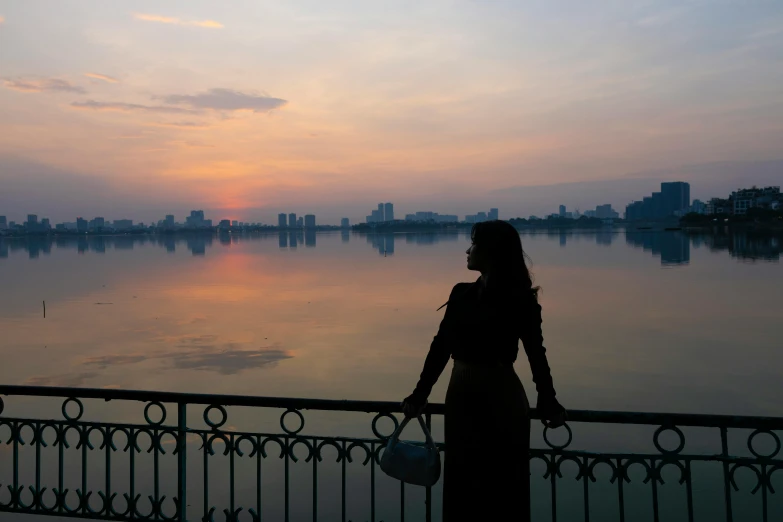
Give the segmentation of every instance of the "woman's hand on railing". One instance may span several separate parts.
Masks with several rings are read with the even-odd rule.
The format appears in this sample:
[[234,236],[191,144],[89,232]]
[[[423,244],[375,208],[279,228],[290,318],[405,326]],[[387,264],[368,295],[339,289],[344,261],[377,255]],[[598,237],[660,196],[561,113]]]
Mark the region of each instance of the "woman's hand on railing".
[[560,404],[554,396],[550,397],[539,395],[536,409],[540,417],[541,422],[546,428],[554,429],[564,425],[568,418],[567,412],[564,407]]
[[403,409],[403,412],[406,418],[415,418],[422,414],[427,404],[427,399],[419,396],[415,392],[402,401],[401,405]]

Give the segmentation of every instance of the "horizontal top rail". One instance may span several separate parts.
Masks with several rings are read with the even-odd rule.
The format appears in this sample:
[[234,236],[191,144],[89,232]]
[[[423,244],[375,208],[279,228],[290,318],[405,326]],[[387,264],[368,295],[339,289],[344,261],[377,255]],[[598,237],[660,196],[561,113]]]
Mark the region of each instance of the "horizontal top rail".
[[[0,395],[97,399],[188,404],[257,407],[334,411],[402,413],[400,402],[383,401],[339,400],[211,394],[113,389],[12,385],[0,385]],[[669,413],[574,410],[568,410],[568,422],[629,424],[739,428],[769,430],[783,430],[783,417],[736,416],[726,415]],[[432,403],[427,406],[427,413],[441,415],[445,413],[445,404]],[[540,419],[535,409],[531,409],[531,418]]]

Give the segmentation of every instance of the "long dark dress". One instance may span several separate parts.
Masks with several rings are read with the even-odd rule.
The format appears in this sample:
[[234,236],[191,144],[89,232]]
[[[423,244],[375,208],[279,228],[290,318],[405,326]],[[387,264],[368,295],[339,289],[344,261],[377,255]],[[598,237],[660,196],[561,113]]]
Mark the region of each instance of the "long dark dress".
[[529,456],[530,417],[528,401],[521,383],[513,368],[521,338],[530,364],[540,401],[554,401],[555,393],[545,353],[541,328],[541,308],[534,299],[516,306],[500,306],[482,297],[478,280],[474,283],[460,283],[452,290],[440,328],[432,343],[421,375],[413,395],[420,400],[427,397],[451,357],[455,360],[446,398],[445,431],[446,456],[444,470],[443,522],[490,520],[509,520],[525,522],[530,521]]

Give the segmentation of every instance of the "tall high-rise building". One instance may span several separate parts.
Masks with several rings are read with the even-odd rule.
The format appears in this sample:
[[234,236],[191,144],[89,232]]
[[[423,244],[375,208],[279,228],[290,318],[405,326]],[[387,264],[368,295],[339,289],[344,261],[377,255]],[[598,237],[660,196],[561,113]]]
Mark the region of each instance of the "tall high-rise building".
[[87,220],[80,217],[78,217],[76,223],[78,232],[87,232],[88,228],[88,222]]
[[379,203],[377,209],[377,221],[380,222],[386,221],[385,220],[384,207],[384,203]]
[[[279,213],[278,216],[278,227],[281,228],[286,228],[287,224],[287,217],[285,213]],[[287,243],[286,241],[286,245],[287,247]]]
[[29,214],[27,217],[27,222],[26,222],[28,226],[34,226],[38,224],[38,216],[33,214]]
[[297,217],[295,213],[290,213],[288,216],[288,226],[291,228],[295,228],[297,225]]
[[304,222],[303,217],[298,217],[296,223],[297,228],[303,228],[304,224]]
[[50,222],[49,218],[44,218],[41,220],[41,224],[42,228],[47,229],[51,228]]
[[663,199],[663,206],[666,217],[670,216],[677,212],[685,210],[690,206],[690,186],[688,182],[665,182],[661,183],[661,192]]
[[348,229],[350,226],[350,222],[349,218],[342,218],[341,221],[341,228],[344,229]]
[[7,220],[6,216],[0,216],[0,229],[6,229],[7,227]]
[[314,229],[316,226],[316,216],[311,214],[309,214],[304,216],[304,227],[310,229]]
[[564,205],[560,205],[559,208],[559,216],[561,217],[565,217],[566,215],[566,206]]
[[498,220],[499,218],[499,209],[497,208],[491,208],[488,217],[489,220]]
[[175,220],[174,215],[166,215],[165,218],[164,222],[164,226],[169,227],[174,227],[175,223]]
[[388,202],[384,204],[384,221],[392,221],[394,220],[394,216],[393,203],[389,202]]

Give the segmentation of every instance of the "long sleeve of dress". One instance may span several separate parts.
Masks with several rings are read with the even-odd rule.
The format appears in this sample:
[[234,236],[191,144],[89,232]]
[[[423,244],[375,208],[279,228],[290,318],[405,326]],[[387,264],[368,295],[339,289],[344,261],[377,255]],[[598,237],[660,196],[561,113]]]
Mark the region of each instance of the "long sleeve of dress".
[[[418,382],[413,393],[419,400],[425,400],[431,392],[432,388],[439,378],[448,363],[451,353],[451,348],[448,341],[451,327],[451,316],[448,303],[447,303],[444,317],[441,322],[437,333],[432,342],[427,356]],[[458,285],[453,288],[449,297],[450,302],[453,298]]]
[[537,302],[532,304],[524,316],[520,335],[530,366],[537,392],[540,397],[555,398],[555,391],[551,374],[546,355],[546,350],[543,345],[542,322],[542,308]]

